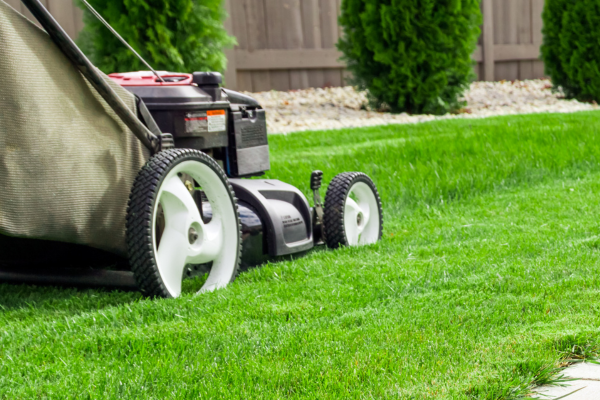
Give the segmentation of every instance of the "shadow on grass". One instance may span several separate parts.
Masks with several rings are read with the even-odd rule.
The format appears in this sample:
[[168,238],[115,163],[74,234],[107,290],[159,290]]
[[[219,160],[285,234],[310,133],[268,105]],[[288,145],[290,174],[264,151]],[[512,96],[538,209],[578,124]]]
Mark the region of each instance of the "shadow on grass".
[[[54,284],[44,284],[10,283],[0,281],[0,312],[7,312],[31,310],[45,310],[70,314],[77,314],[90,311],[96,311],[104,308],[137,302],[148,298],[143,295],[134,287],[127,289],[118,288],[107,286],[96,287],[77,286],[65,284],[58,285]],[[242,274],[251,271],[264,265],[295,260],[312,253],[319,253],[327,250],[325,246],[319,246],[307,251],[297,254],[269,259],[265,258],[263,263],[250,265],[241,265],[237,274]],[[199,292],[207,278],[208,270],[183,281],[182,294],[187,295]],[[97,259],[93,266],[99,268],[123,270],[126,264],[121,263],[117,268],[113,268],[115,260]],[[45,272],[52,274],[52,267],[48,267]],[[69,266],[74,267],[73,262],[68,262]]]
[[121,305],[138,301],[144,298],[140,292],[116,290],[109,288],[91,288],[56,286],[46,286],[5,283],[0,283],[0,312],[5,312],[19,310],[40,310],[59,311],[77,314],[88,311],[92,311],[108,307]]

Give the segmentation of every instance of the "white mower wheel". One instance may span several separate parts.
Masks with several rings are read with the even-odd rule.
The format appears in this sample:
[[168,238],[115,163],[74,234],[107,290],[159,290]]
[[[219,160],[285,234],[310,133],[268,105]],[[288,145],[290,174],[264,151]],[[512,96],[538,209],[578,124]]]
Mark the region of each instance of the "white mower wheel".
[[[147,296],[178,297],[181,293],[182,281],[188,266],[212,264],[207,280],[200,291],[211,291],[225,286],[236,277],[241,258],[241,228],[236,198],[223,170],[213,159],[200,151],[188,149],[171,149],[159,153],[151,158],[137,176],[131,192],[127,214],[127,240],[130,263],[139,287]],[[213,215],[209,221],[204,222],[197,202],[193,197],[195,190],[200,190],[211,205]]]
[[327,190],[324,207],[324,230],[327,246],[334,249],[343,246],[360,246],[374,243],[381,239],[383,223],[381,202],[378,192],[374,183],[366,174],[358,172],[347,172],[337,175],[331,182]]

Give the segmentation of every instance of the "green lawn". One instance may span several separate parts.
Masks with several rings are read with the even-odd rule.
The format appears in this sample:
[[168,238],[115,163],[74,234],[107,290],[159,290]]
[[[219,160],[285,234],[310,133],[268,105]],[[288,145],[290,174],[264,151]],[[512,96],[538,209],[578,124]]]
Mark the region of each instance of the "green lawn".
[[271,137],[272,169],[268,177],[282,179],[307,191],[310,170],[321,168],[329,181],[338,171],[355,170],[367,172],[377,184],[383,199],[385,224],[383,240],[377,245],[333,251],[314,251],[305,257],[269,265],[243,273],[227,289],[198,296],[190,293],[176,300],[148,300],[135,293],[0,285],[0,398],[116,398],[120,399],[271,398],[357,399],[390,398],[514,399],[528,392],[531,384],[547,381],[564,358],[596,355],[600,342],[600,112],[446,121]]

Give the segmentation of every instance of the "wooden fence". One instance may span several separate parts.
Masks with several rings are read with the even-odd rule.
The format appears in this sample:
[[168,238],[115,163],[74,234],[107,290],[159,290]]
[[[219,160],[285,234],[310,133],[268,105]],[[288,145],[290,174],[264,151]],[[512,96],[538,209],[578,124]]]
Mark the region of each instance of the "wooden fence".
[[341,32],[337,22],[341,0],[226,0],[226,6],[231,17],[227,27],[238,40],[238,45],[234,51],[228,52],[229,72],[226,76],[227,83],[241,90],[259,91],[272,89],[285,90],[309,87],[340,86],[344,83],[344,65],[338,61],[341,55],[335,48],[336,43]]
[[482,8],[484,19],[478,48],[473,57],[477,61],[476,72],[481,80],[506,80],[540,78],[544,76],[544,67],[543,62],[539,60],[542,41],[542,13],[544,6],[544,0],[482,0]]
[[[344,65],[339,61],[341,55],[334,46],[342,32],[337,22],[341,0],[226,0],[230,18],[227,23],[228,30],[238,39],[238,47],[228,52],[229,70],[226,76],[228,84],[241,90],[258,91],[273,89],[281,90],[298,89],[308,87],[339,86],[345,83]],[[539,59],[539,49],[542,39],[542,12],[545,0],[481,0],[484,19],[480,41],[473,58],[476,62],[475,71],[479,79],[492,80],[505,80],[539,78],[544,76],[544,65]]]
[[[78,34],[83,27],[83,11],[73,4],[73,0],[40,0],[44,5],[72,38],[76,38]],[[30,19],[34,20],[33,16],[29,12],[20,0],[3,0],[14,8],[30,18]]]
[[[225,23],[227,30],[238,39],[238,46],[226,52],[229,63],[225,76],[228,87],[246,91],[286,90],[310,87],[340,86],[345,84],[348,76],[335,45],[342,32],[337,22],[342,0],[225,0],[225,5],[230,16]],[[545,0],[481,0],[484,19],[481,38],[473,58],[476,62],[475,71],[480,80],[505,80],[538,78],[544,76],[544,65],[539,59],[539,47],[542,41],[542,12]],[[74,39],[83,26],[81,10],[73,4],[73,0],[41,0],[66,30]],[[4,0],[17,9],[29,15],[19,0]]]

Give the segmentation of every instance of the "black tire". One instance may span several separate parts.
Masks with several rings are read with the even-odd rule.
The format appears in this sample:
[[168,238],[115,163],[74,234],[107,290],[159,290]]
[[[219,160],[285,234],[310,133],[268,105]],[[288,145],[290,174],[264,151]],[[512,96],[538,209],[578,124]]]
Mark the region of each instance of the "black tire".
[[211,157],[199,151],[190,149],[170,149],[158,153],[150,159],[137,175],[132,188],[128,204],[126,225],[127,231],[127,243],[130,265],[140,290],[147,296],[155,296],[167,298],[173,297],[164,283],[158,268],[153,239],[153,215],[157,200],[158,193],[165,178],[171,170],[184,161],[192,161],[203,163],[216,173],[228,191],[230,200],[234,208],[238,229],[238,243],[234,271],[229,282],[235,279],[240,265],[242,245],[240,220],[236,197],[223,170]]
[[346,172],[338,175],[332,180],[326,192],[324,208],[324,234],[326,243],[329,248],[336,249],[342,246],[349,246],[350,244],[346,234],[345,223],[344,224],[345,205],[352,188],[359,182],[366,184],[373,194],[375,199],[379,226],[376,230],[376,240],[380,240],[382,236],[383,221],[381,200],[376,187],[372,180],[366,174],[359,172]]

